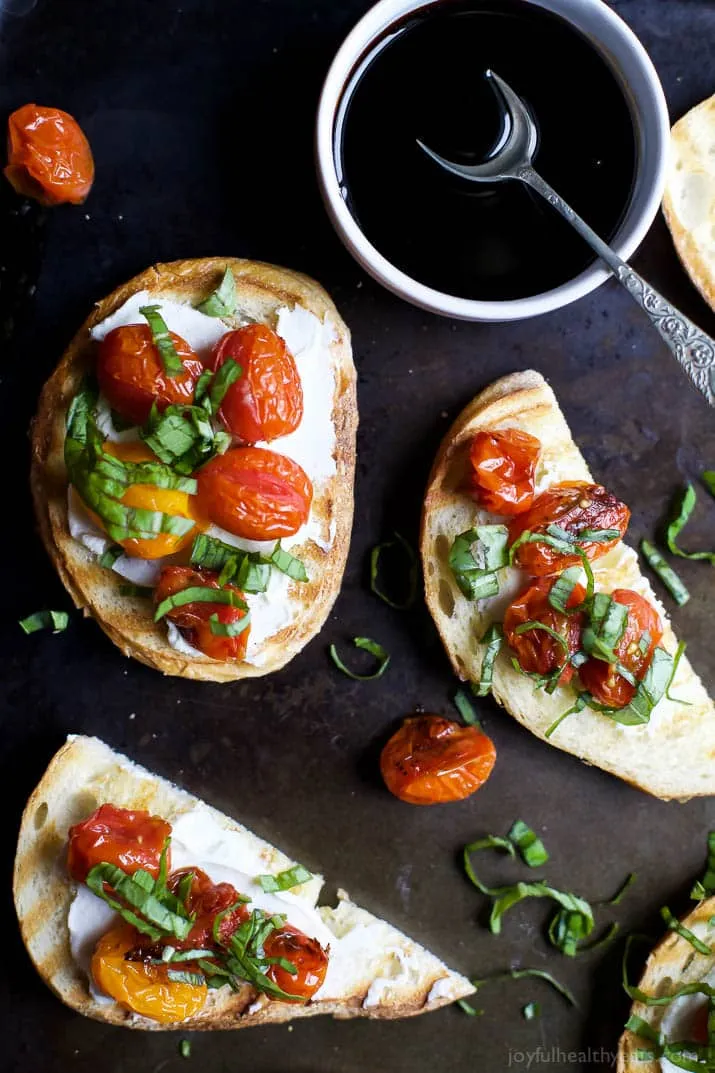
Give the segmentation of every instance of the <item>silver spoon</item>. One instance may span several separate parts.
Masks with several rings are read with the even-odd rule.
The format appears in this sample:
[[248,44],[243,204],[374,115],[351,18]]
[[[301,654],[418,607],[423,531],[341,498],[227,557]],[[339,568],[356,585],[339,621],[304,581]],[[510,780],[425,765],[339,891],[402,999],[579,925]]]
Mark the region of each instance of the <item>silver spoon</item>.
[[567,220],[608,266],[618,280],[646,313],[684,370],[711,405],[715,406],[715,342],[668,302],[610,248],[535,170],[531,164],[537,143],[537,131],[533,120],[522,100],[495,72],[488,70],[485,74],[496,88],[507,110],[509,128],[505,139],[491,160],[479,165],[462,165],[445,159],[418,140],[421,149],[448,172],[475,182],[490,182],[517,178],[539,193]]

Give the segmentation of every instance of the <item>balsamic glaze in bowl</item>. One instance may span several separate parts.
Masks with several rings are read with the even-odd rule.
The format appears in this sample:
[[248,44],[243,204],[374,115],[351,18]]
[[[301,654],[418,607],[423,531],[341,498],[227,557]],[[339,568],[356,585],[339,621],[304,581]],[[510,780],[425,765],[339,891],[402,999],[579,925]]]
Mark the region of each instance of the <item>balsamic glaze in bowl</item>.
[[477,185],[449,174],[424,155],[415,142],[418,138],[447,158],[473,164],[490,157],[504,133],[504,112],[484,72],[491,67],[523,97],[538,125],[539,143],[533,164],[607,242],[614,236],[630,202],[638,156],[632,115],[623,88],[602,54],[569,21],[525,0],[443,0],[417,10],[372,44],[354,69],[344,91],[334,130],[335,165],[345,203],[369,242],[400,271],[439,292],[468,299],[509,300],[540,294],[571,280],[596,260],[588,247],[544,200],[517,181]]

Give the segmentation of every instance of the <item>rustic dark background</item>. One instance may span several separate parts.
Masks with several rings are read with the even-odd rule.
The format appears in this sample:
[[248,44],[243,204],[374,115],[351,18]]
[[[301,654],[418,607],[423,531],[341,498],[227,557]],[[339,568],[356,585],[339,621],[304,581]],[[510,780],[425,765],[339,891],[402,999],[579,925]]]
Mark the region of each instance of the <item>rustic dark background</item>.
[[[400,615],[371,596],[366,584],[367,550],[395,527],[414,539],[428,466],[447,424],[475,391],[503,373],[532,366],[550,378],[594,473],[633,508],[632,540],[652,532],[677,486],[715,463],[714,418],[628,297],[612,282],[569,309],[523,324],[487,326],[448,322],[405,305],[363,276],[332,233],[319,201],[312,165],[312,123],[321,80],[338,45],[368,0],[36,0],[0,2],[1,116],[29,100],[63,107],[78,117],[94,148],[98,178],[86,206],[45,212],[23,204],[0,182],[0,281],[3,495],[1,653],[2,918],[5,922],[0,987],[1,1069],[121,1073],[189,1069],[262,1073],[423,1073],[521,1068],[606,1070],[628,1008],[620,989],[618,949],[569,961],[549,949],[540,937],[546,908],[534,903],[515,909],[498,939],[482,927],[483,902],[461,875],[455,855],[464,842],[486,832],[503,832],[520,816],[542,832],[552,853],[550,881],[595,900],[609,895],[632,869],[639,882],[616,914],[626,928],[657,927],[659,905],[685,908],[689,881],[702,867],[706,833],[714,818],[713,803],[662,804],[532,738],[487,700],[479,708],[500,753],[494,776],[478,795],[462,804],[430,809],[409,808],[388,796],[377,775],[376,754],[391,727],[415,706],[449,714],[454,683],[425,609]],[[16,619],[40,607],[70,607],[34,532],[27,482],[27,431],[40,386],[93,301],[155,260],[233,253],[298,267],[325,283],[353,332],[361,409],[354,537],[343,592],[324,631],[285,671],[261,681],[219,686],[167,679],[121,656],[94,624],[74,616],[65,634],[23,636]],[[458,969],[481,976],[513,964],[547,967],[578,993],[579,1012],[535,981],[495,984],[478,997],[485,1015],[471,1020],[453,1008],[401,1024],[341,1023],[320,1019],[287,1027],[196,1036],[190,1063],[177,1056],[180,1034],[136,1034],[84,1020],[63,1007],[38,980],[16,933],[9,886],[17,823],[27,795],[68,730],[94,734],[243,820],[432,948]],[[715,6],[710,0],[624,0],[614,5],[641,37],[660,71],[674,118],[711,93]],[[713,334],[715,322],[677,264],[663,221],[658,219],[634,262],[660,289]],[[706,564],[681,566],[694,599],[674,616],[696,668],[713,687],[712,623],[713,573]],[[376,637],[392,652],[392,666],[380,682],[352,683],[332,668],[325,649],[358,633]],[[715,507],[703,493],[690,540],[711,543]],[[526,1024],[519,1009],[532,998],[542,1002],[542,1019]],[[494,876],[517,873],[487,859],[481,865]]]

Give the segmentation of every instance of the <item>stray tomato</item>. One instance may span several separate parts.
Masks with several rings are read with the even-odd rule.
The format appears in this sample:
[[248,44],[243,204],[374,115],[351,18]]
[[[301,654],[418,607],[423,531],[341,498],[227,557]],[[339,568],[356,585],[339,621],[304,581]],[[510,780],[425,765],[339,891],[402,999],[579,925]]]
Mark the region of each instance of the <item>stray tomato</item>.
[[328,955],[319,942],[293,927],[288,925],[270,934],[265,941],[264,950],[267,957],[283,958],[292,963],[298,971],[294,974],[278,964],[271,964],[266,973],[273,982],[285,992],[295,997],[293,1001],[308,1002],[324,982],[328,964]]
[[94,162],[88,141],[74,118],[67,113],[58,109],[28,104],[11,113],[8,122],[8,163],[4,171],[6,177],[17,192],[48,206],[64,203],[81,204],[89,194],[94,178]]
[[196,1013],[203,1007],[208,992],[205,984],[192,984],[170,980],[168,976],[168,967],[127,959],[125,955],[136,948],[141,943],[142,935],[130,925],[124,923],[113,928],[98,941],[91,962],[91,974],[98,988],[131,1011],[163,1024],[171,1024],[182,1021]]
[[[596,542],[578,538],[576,542],[590,560],[595,560],[604,554],[620,540],[625,533],[630,517],[630,509],[601,486],[580,482],[564,482],[553,486],[536,497],[528,511],[516,517],[509,527],[509,541],[511,545],[526,531],[536,534],[545,534],[549,526],[556,525],[576,539],[583,530],[617,530],[619,535],[611,540]],[[545,543],[536,542],[522,544],[516,551],[515,562],[531,576],[550,576],[581,563],[580,557],[559,551]]]
[[[653,658],[653,654],[662,637],[662,625],[658,613],[646,599],[634,591],[618,589],[611,594],[614,601],[628,608],[628,615],[623,636],[614,649],[620,663],[639,681],[643,679]],[[630,703],[636,691],[635,687],[617,672],[615,666],[591,657],[579,670],[582,683],[598,702],[612,708],[621,708]],[[639,642],[646,632],[649,636],[647,648],[642,652]]]
[[170,336],[185,371],[174,377],[168,376],[148,325],[133,324],[118,327],[109,332],[101,342],[97,362],[97,376],[100,388],[110,405],[126,420],[138,426],[147,420],[153,403],[162,411],[170,404],[188,405],[193,402],[196,383],[205,367],[187,342],[171,331]]
[[267,325],[252,324],[226,334],[217,344],[210,363],[213,369],[217,369],[230,357],[241,366],[242,374],[228,389],[218,414],[228,430],[246,444],[272,440],[292,432],[299,426],[303,413],[303,390],[295,361],[282,338]]
[[240,537],[251,540],[273,540],[294,534],[308,520],[313,494],[312,484],[302,468],[287,456],[263,448],[242,447],[232,449],[208,462],[197,474],[200,509],[217,525]]
[[[565,664],[568,658],[564,647],[545,630],[535,628],[521,633],[516,633],[517,627],[527,622],[536,621],[563,637],[568,649],[569,656],[579,650],[583,617],[581,613],[562,614],[551,607],[547,599],[553,583],[551,579],[542,579],[526,590],[508,607],[504,619],[504,631],[506,641],[516,654],[520,666],[525,672],[541,675],[549,675]],[[576,584],[567,605],[571,609],[583,602],[586,594],[583,586]],[[559,678],[559,683],[565,685],[570,681],[575,670],[568,662]]]
[[480,431],[475,435],[470,448],[468,486],[478,503],[489,511],[504,515],[516,515],[528,510],[534,500],[535,472],[541,449],[540,440],[528,434],[512,428],[492,432]]
[[[185,905],[186,909],[195,916],[195,922],[186,940],[171,939],[167,942],[178,949],[199,949],[214,946],[213,927],[216,916],[233,906],[239,901],[239,894],[231,884],[225,882],[214,884],[206,873],[195,867],[182,869],[171,874],[168,881],[169,889],[176,893],[182,880],[188,874],[194,875]],[[227,942],[240,923],[248,917],[248,912],[243,903],[224,916],[219,925],[219,937],[222,942]]]
[[[167,616],[181,631],[189,643],[211,658],[223,661],[241,659],[245,656],[250,625],[235,636],[225,636],[213,633],[210,618],[216,614],[219,623],[227,625],[239,622],[247,613],[242,608],[219,603],[207,603],[195,602],[171,609]],[[217,572],[180,566],[169,566],[162,570],[154,595],[154,601],[157,606],[167,598],[189,587],[207,587],[232,591],[243,601],[245,596],[239,589],[229,583],[220,587]]]
[[390,739],[382,750],[380,764],[382,776],[390,792],[407,803],[427,805],[464,799],[476,791],[489,778],[496,758],[494,743],[479,729],[471,726],[466,727],[436,715],[421,715],[405,719],[401,727]]
[[[131,875],[141,868],[156,877],[159,870],[161,852],[171,833],[171,825],[164,820],[145,811],[121,808],[111,804],[103,804],[88,818],[70,828],[67,868],[71,876],[78,882],[84,882],[92,867],[100,863],[112,863]],[[171,859],[168,851],[167,862]]]

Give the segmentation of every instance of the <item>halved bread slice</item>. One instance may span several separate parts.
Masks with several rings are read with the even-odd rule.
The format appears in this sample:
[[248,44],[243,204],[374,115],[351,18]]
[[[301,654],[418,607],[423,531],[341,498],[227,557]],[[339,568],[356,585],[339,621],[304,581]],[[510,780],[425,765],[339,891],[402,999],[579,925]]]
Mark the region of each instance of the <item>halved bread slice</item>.
[[[663,997],[673,994],[685,985],[707,981],[712,986],[715,969],[715,899],[711,897],[699,903],[695,909],[682,920],[683,926],[712,948],[714,953],[707,955],[698,952],[689,941],[671,930],[650,954],[638,986],[645,994],[656,997]],[[630,1012],[647,1023],[656,1034],[663,1034],[665,1041],[673,1042],[685,1039],[689,1020],[698,1002],[704,1002],[696,996],[686,996],[664,1006],[651,1006],[635,1001]],[[628,1029],[619,1040],[617,1073],[662,1073],[661,1059],[643,1060],[636,1052],[652,1050],[652,1043]]]
[[[538,491],[558,481],[593,481],[588,468],[574,441],[551,389],[539,373],[526,371],[502,378],[478,395],[460,414],[442,442],[429,479],[422,516],[421,549],[427,602],[456,674],[463,680],[479,681],[483,650],[479,642],[490,622],[501,619],[508,603],[528,585],[526,576],[510,567],[500,572],[501,594],[488,601],[469,602],[458,589],[447,559],[454,537],[472,527],[480,513],[472,500],[461,491],[469,447],[474,434],[481,429],[517,428],[538,437],[543,447],[537,475]],[[665,698],[655,708],[648,724],[626,728],[587,708],[568,717],[549,739],[550,743],[663,799],[680,799],[715,793],[715,706],[685,657],[681,658],[671,693],[688,704],[675,703]],[[574,703],[574,690],[559,686],[551,696],[511,666],[509,649],[505,645],[495,664],[492,692],[500,705],[542,740],[549,726]],[[636,552],[621,542],[593,564],[597,590],[610,592],[617,588],[634,589],[648,599],[659,611],[664,625],[663,646],[672,654],[678,646],[665,612],[639,568]]]
[[[259,997],[248,984],[236,994],[227,987],[208,992],[207,1004],[199,1013],[177,1025],[166,1026],[131,1013],[113,1001],[101,1002],[89,991],[87,974],[76,963],[71,953],[68,915],[76,890],[66,870],[67,830],[103,803],[151,811],[173,824],[190,813],[195,830],[226,831],[242,863],[235,867],[251,874],[276,874],[296,863],[236,822],[165,780],[143,769],[95,738],[72,735],[54,757],[28,802],[20,826],[13,882],[14,900],[23,939],[37,970],[51,989],[75,1011],[109,1023],[144,1029],[222,1029],[278,1022],[324,1013],[339,1018],[365,1017],[394,1019],[428,1012],[474,992],[471,983],[401,932],[351,902],[343,892],[336,908],[318,907],[323,926],[332,934],[328,975],[316,998],[305,1006]],[[293,891],[297,904],[313,912],[323,883],[322,876],[316,876]],[[231,859],[215,862],[232,867]]]
[[676,250],[691,279],[709,305],[715,310],[715,94],[693,108],[673,126],[671,137],[671,157],[663,204],[665,218],[672,235]]
[[[356,380],[348,330],[326,292],[310,278],[286,269],[235,258],[207,258],[156,265],[137,276],[102,300],[75,336],[42,393],[33,429],[31,485],[41,536],[63,582],[77,607],[92,615],[122,652],[168,674],[213,681],[225,681],[266,674],[287,664],[322,627],[339,592],[349,547],[352,520],[357,417]],[[99,565],[98,558],[70,534],[67,495],[68,482],[63,456],[66,412],[86,373],[94,369],[97,345],[89,333],[137,293],[146,293],[148,301],[167,300],[194,306],[216,289],[227,267],[231,269],[237,284],[239,317],[224,317],[226,332],[246,318],[275,326],[279,309],[303,307],[332,332],[329,349],[335,385],[332,412],[335,433],[335,473],[315,488],[311,516],[317,523],[322,540],[308,539],[290,550],[305,563],[310,579],[307,583],[291,582],[287,594],[295,611],[290,622],[263,641],[259,658],[253,661],[220,661],[179,651],[168,643],[166,623],[154,624],[148,600],[120,594],[123,578]]]

